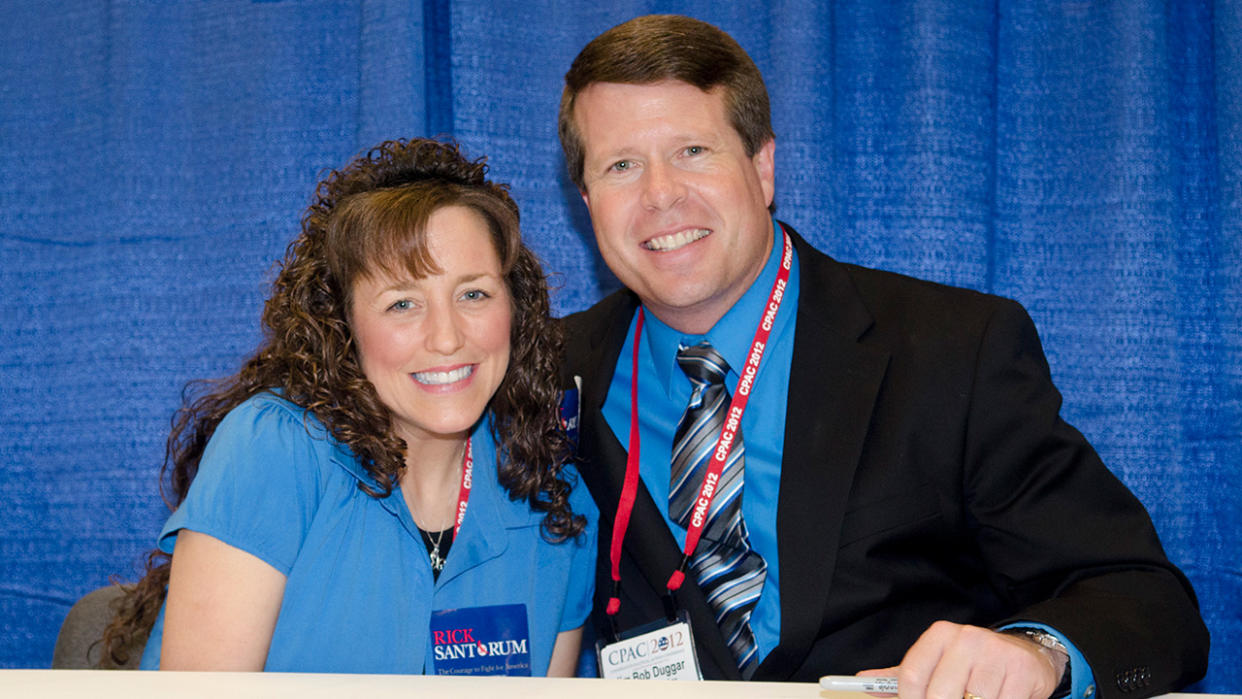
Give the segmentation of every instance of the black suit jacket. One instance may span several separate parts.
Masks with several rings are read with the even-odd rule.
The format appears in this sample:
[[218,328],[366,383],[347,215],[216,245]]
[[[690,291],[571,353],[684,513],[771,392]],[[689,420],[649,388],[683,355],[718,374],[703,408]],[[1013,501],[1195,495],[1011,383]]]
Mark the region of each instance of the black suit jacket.
[[[1018,619],[1050,624],[1068,636],[1093,666],[1100,697],[1162,693],[1196,680],[1206,671],[1208,639],[1190,584],[1166,558],[1143,505],[1108,471],[1082,436],[1058,417],[1060,404],[1033,324],[1021,306],[1005,299],[835,262],[794,235],[801,276],[778,505],[781,627],[779,645],[764,659],[753,679],[815,681],[819,676],[897,664],[921,632],[938,619],[987,626]],[[581,473],[601,509],[595,619],[600,634],[608,628],[602,610],[611,590],[608,551],[625,465],[625,447],[612,433],[600,412],[638,299],[623,290],[566,319],[566,382],[582,377],[578,450]],[[641,488],[624,544],[619,626],[624,629],[662,617],[664,585],[682,555],[645,487]],[[679,606],[689,611],[705,678],[738,678],[738,672],[699,589],[689,581],[678,594]]]

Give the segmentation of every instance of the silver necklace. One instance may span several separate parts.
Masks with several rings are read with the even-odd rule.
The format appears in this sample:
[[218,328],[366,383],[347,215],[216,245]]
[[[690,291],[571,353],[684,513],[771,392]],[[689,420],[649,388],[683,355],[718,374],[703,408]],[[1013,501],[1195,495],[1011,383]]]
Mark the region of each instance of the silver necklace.
[[[440,555],[440,546],[446,530],[440,530],[433,541],[428,531],[418,529],[431,547],[429,554],[430,566],[435,573],[439,573],[443,568],[445,564],[445,558]],[[466,459],[469,452],[469,440],[467,439],[463,448],[462,457],[463,480],[465,477],[464,472],[467,467]]]
[[445,558],[440,555],[440,546],[444,533],[444,529],[438,532],[436,538],[433,540],[428,532],[420,529],[420,531],[432,547],[429,553],[429,557],[431,568],[437,573],[443,570],[445,562]]

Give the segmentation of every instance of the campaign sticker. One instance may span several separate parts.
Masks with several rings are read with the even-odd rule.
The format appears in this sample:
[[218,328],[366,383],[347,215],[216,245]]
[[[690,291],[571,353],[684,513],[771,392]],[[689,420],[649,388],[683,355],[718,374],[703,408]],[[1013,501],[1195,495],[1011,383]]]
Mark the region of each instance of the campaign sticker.
[[526,608],[522,603],[432,611],[430,630],[434,675],[490,675],[531,676],[531,668],[528,627]]
[[572,448],[576,451],[578,440],[578,430],[580,418],[580,399],[581,377],[576,375],[574,379],[576,387],[563,392],[560,406],[561,420]]

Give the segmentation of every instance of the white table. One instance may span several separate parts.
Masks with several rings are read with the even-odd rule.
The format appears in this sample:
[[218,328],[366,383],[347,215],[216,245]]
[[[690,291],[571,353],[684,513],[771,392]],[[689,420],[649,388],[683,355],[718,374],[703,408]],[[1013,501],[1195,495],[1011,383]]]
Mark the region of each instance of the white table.
[[857,699],[865,694],[821,692],[815,683],[648,682],[619,680],[488,677],[463,677],[278,673],[229,673],[69,670],[0,670],[0,697],[40,699],[138,699],[148,697],[163,699],[207,697],[229,699],[271,698],[310,699],[337,697],[447,699],[533,699],[537,698],[610,699],[738,699],[756,697],[803,699],[838,696],[842,699]]
[[[330,674],[159,672],[79,670],[0,670],[0,697],[19,699],[75,699],[210,698],[236,699],[265,698],[314,699],[330,697],[449,699],[533,699],[537,698],[608,699],[746,699],[754,698],[789,699],[867,699],[867,694],[821,691],[816,683],[673,682],[621,680]],[[1164,699],[1203,699],[1232,697],[1242,699],[1242,695],[1168,694]]]

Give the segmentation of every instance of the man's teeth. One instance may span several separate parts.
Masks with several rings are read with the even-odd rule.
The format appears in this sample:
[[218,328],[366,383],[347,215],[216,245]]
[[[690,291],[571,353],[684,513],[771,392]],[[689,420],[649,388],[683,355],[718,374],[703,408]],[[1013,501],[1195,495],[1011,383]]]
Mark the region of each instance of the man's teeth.
[[474,369],[473,365],[468,365],[449,371],[439,371],[417,372],[412,374],[415,380],[422,384],[433,385],[439,385],[450,384],[462,380],[471,375]]
[[710,234],[710,230],[701,228],[699,229],[687,230],[664,236],[657,237],[650,240],[645,243],[645,247],[650,250],[659,251],[667,251],[674,250],[700,239]]

